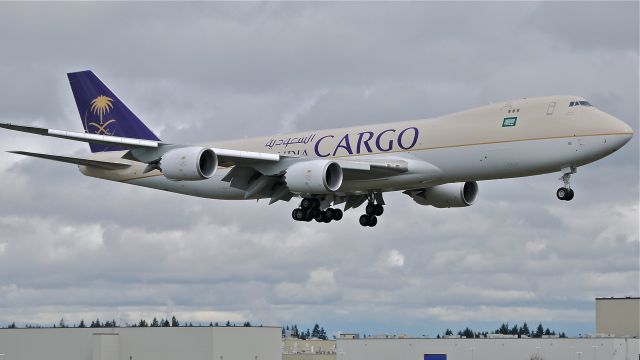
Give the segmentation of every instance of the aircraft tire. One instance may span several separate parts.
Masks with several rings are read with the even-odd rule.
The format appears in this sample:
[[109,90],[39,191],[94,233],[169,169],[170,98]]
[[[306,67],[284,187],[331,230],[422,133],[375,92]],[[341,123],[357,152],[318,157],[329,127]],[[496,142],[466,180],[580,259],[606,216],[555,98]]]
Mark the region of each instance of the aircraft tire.
[[370,219],[369,215],[364,214],[360,216],[359,221],[360,225],[363,226],[369,226],[369,219]]
[[339,209],[333,209],[333,213],[332,216],[333,220],[338,221],[340,221],[343,217],[343,211]]
[[376,211],[375,209],[375,205],[372,203],[368,203],[366,206],[365,211],[367,215],[374,215]]
[[296,208],[292,213],[294,220],[299,221],[304,221],[306,220],[306,216],[305,211],[299,208]]
[[569,201],[573,199],[574,197],[574,193],[573,189],[569,189],[568,197],[567,195],[566,201]]
[[566,201],[570,193],[568,188],[562,187],[558,189],[556,193],[558,199],[560,200],[564,200]]
[[368,226],[370,227],[374,227],[376,226],[378,221],[377,222],[377,217],[375,215],[371,215],[370,217],[369,215],[369,221]]
[[335,210],[331,208],[327,208],[324,212],[325,212],[326,217],[330,219],[334,219],[334,214]]
[[313,207],[314,203],[314,199],[312,198],[303,198],[301,202],[301,208],[304,209],[308,209]]
[[374,207],[374,214],[375,216],[379,216],[383,214],[384,213],[384,209],[383,205],[379,204],[375,204]]

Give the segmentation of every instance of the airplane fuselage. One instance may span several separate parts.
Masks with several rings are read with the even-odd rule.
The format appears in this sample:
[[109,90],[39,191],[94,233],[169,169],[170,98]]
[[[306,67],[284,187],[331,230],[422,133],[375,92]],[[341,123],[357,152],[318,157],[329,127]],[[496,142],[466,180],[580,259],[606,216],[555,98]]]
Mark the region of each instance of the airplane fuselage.
[[[394,160],[408,169],[400,175],[372,178],[352,176],[344,181],[336,193],[342,195],[367,193],[373,189],[384,192],[428,187],[445,183],[521,177],[560,171],[566,168],[581,166],[605,157],[623,146],[632,136],[632,129],[623,122],[592,106],[569,106],[571,102],[584,99],[574,96],[555,96],[498,103],[431,119],[396,122],[364,126],[302,132],[265,137],[209,143],[202,146],[268,153],[275,153],[294,158],[347,159],[352,160],[365,159],[373,161],[384,156],[385,161]],[[158,170],[143,174],[145,165],[133,162],[130,168],[116,171],[80,166],[82,172],[86,175],[185,194],[215,199],[245,199],[245,191],[231,187],[228,182],[222,181],[229,169],[221,169],[209,179],[198,181],[173,181],[165,178]],[[98,159],[119,159],[124,152],[95,153]]]

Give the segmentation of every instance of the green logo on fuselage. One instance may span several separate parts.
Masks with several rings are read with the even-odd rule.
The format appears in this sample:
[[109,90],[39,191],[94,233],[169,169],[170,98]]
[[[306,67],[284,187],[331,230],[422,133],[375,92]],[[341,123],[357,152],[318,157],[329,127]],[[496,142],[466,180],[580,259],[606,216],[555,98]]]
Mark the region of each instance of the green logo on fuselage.
[[509,127],[516,126],[517,118],[518,117],[508,117],[503,119],[502,127]]

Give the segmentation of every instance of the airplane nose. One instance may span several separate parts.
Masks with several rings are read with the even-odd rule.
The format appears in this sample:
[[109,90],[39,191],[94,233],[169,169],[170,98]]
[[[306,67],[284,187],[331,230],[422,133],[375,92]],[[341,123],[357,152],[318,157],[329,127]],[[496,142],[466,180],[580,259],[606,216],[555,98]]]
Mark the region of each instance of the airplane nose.
[[610,115],[609,115],[607,120],[607,126],[611,135],[615,136],[611,144],[614,152],[626,144],[632,138],[634,134],[634,130],[628,124],[621,120]]

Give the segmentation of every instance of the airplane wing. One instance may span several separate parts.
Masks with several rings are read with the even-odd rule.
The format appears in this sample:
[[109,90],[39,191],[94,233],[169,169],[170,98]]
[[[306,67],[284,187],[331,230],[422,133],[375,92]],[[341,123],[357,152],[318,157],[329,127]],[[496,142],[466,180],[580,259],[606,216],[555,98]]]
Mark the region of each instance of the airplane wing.
[[[306,159],[267,153],[218,148],[210,148],[215,152],[220,166],[233,167],[222,180],[230,183],[231,187],[245,190],[245,198],[262,197],[270,198],[270,204],[279,200],[288,201],[294,196],[282,177],[292,164]],[[149,164],[147,170],[159,169],[158,164],[164,154],[174,149],[188,147],[194,145],[171,144],[156,140],[150,140],[75,132],[6,123],[0,123],[0,127],[12,130],[65,139],[128,149],[122,158]],[[342,168],[345,180],[368,180],[399,175],[408,171],[408,161],[396,158],[380,157],[378,158],[334,159]],[[123,162],[98,160],[12,150],[13,153],[45,159],[112,170],[123,169],[131,165]],[[355,207],[365,200],[365,196],[346,197],[346,208]]]

